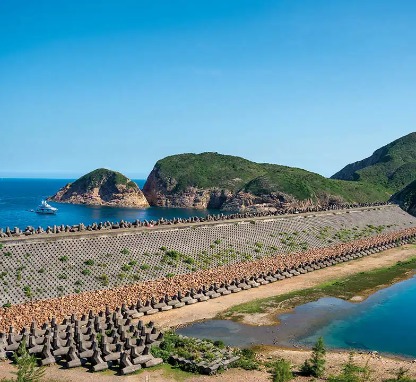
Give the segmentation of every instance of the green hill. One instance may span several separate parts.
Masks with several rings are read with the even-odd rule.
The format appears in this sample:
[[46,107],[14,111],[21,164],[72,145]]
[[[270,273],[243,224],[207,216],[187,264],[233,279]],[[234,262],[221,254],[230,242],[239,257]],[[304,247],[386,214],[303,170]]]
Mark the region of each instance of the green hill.
[[246,183],[264,171],[261,165],[239,157],[209,152],[198,154],[180,154],[167,157],[158,161],[154,168],[158,173],[162,179],[167,178],[175,179],[175,186],[174,191],[182,191],[189,186],[195,186],[199,188],[209,188],[213,187],[226,188],[232,191],[236,191],[243,187]]
[[209,152],[198,154],[182,154],[167,157],[158,161],[148,178],[143,189],[144,194],[151,205],[178,207],[195,207],[199,208],[214,207],[218,208],[224,207],[224,203],[232,203],[234,198],[250,198],[248,205],[266,203],[272,201],[299,201],[310,200],[314,202],[332,201],[337,202],[363,202],[386,201],[390,194],[382,187],[371,185],[364,182],[348,182],[340,180],[328,179],[318,174],[301,169],[271,164],[257,163],[238,157]]
[[68,183],[49,199],[58,202],[77,204],[100,205],[127,207],[148,207],[147,201],[138,186],[132,181],[122,174],[118,172],[102,168],[93,171],[81,177],[72,183]]
[[123,185],[127,187],[127,188],[138,189],[138,185],[119,172],[103,168],[99,168],[88,173],[84,175],[71,184],[73,190],[76,191],[81,190],[84,192],[100,186],[105,182],[110,182],[114,185]]
[[332,179],[336,179],[354,181],[362,181],[387,188],[391,193],[395,193],[416,179],[416,133],[413,132],[390,143],[377,150],[368,158],[348,165],[331,177]]

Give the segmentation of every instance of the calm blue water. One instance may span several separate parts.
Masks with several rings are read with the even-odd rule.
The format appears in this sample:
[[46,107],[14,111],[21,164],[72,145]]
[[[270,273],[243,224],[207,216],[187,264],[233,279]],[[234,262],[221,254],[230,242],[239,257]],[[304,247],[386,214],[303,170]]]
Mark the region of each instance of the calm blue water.
[[299,342],[310,346],[322,335],[329,347],[336,348],[351,348],[367,350],[376,350],[382,352],[416,357],[416,277],[396,284],[391,287],[382,290],[369,297],[366,301],[358,304],[345,303],[345,311],[342,316],[331,320],[303,338],[299,338]]
[[[151,207],[147,209],[122,208],[93,206],[75,205],[55,203],[49,203],[59,209],[57,215],[41,215],[31,212],[30,209],[35,209],[42,199],[52,195],[58,190],[74,179],[22,179],[0,178],[0,227],[4,229],[7,225],[12,228],[17,226],[22,229],[30,225],[36,227],[40,226],[44,227],[63,224],[68,225],[77,224],[81,222],[87,224],[103,221],[118,221],[122,220],[132,221],[136,219],[145,220],[156,220],[162,217],[169,219],[175,217],[204,216],[210,213],[219,213],[215,210],[205,210],[161,208]],[[143,187],[145,180],[135,180],[139,187]]]
[[319,336],[323,337],[328,348],[343,349],[356,349],[369,350],[411,357],[416,357],[416,277],[409,279],[377,292],[361,303],[353,303],[335,298],[323,298],[317,301],[299,306],[292,313],[279,315],[280,324],[271,326],[251,326],[225,320],[209,320],[191,325],[178,331],[182,334],[202,338],[221,339],[226,343],[233,346],[247,346],[255,344],[278,345],[284,346],[303,345],[310,347],[314,344]]

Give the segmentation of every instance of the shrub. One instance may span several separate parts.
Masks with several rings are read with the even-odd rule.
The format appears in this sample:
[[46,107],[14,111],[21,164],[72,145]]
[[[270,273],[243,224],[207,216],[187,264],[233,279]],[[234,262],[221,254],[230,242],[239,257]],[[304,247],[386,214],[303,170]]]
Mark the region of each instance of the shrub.
[[120,251],[120,252],[125,255],[127,255],[131,252],[126,248],[125,248]]
[[140,267],[141,270],[147,270],[151,267],[147,264],[142,264]]
[[273,374],[273,382],[285,382],[289,381],[294,378],[293,377],[293,373],[291,369],[291,364],[287,361],[283,359],[279,359],[274,363],[272,372]]
[[83,269],[81,272],[82,274],[86,276],[86,275],[90,275],[91,273],[92,272],[88,269]]
[[178,251],[174,250],[170,250],[165,252],[165,256],[172,259],[176,261],[179,260],[179,259],[181,255]]
[[67,257],[69,256],[64,255],[66,256],[62,256],[58,259],[62,262],[67,262],[69,258]]
[[166,274],[167,279],[168,278],[171,278],[175,276],[175,274],[173,273],[170,273]]
[[11,303],[9,301],[7,302],[1,306],[4,308],[10,308],[11,307]]
[[127,264],[124,264],[121,269],[123,270],[121,271],[127,272],[131,270],[131,266]]
[[221,242],[221,240],[219,239],[217,239],[213,242],[217,245],[219,245]]
[[41,274],[45,273],[45,268],[42,268],[38,270],[38,273],[42,273]]
[[98,277],[98,278],[103,286],[108,286],[109,284],[109,279],[107,274],[103,274]]
[[93,259],[89,259],[85,261],[84,260],[84,264],[88,266],[91,266],[95,264],[95,261]]
[[259,363],[256,359],[256,354],[254,350],[249,348],[245,348],[240,350],[239,349],[236,353],[240,358],[232,365],[235,367],[239,367],[245,370],[255,370],[259,369]]
[[322,336],[321,338],[320,336],[316,343],[312,349],[312,353],[311,358],[306,360],[304,364],[302,365],[301,370],[302,374],[309,376],[317,377],[318,378],[322,376],[325,370],[325,356],[326,352]]
[[59,274],[58,277],[58,279],[63,280],[65,280],[69,277],[65,274]]
[[27,298],[31,298],[33,297],[33,293],[30,286],[28,285],[24,286],[23,289],[24,293]]
[[215,346],[221,349],[225,348],[225,343],[223,341],[219,340],[216,340],[213,342],[214,346]]
[[135,260],[131,260],[128,264],[128,265],[133,266],[137,265],[137,261]]
[[11,257],[12,253],[11,255],[11,252],[4,252],[4,254],[3,252],[4,256],[9,257]]

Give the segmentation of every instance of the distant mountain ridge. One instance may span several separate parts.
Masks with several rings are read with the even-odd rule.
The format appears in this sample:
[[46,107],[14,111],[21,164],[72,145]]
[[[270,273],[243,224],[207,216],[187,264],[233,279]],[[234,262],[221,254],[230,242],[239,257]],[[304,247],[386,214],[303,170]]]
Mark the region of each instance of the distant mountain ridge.
[[143,208],[149,206],[146,199],[137,184],[122,174],[118,172],[102,168],[93,171],[81,177],[72,183],[69,183],[58,191],[55,195],[48,199],[58,202],[77,204],[98,205],[125,207],[134,207]]
[[362,181],[384,187],[392,193],[397,192],[416,179],[416,133],[413,132],[384,146],[377,150],[369,157],[363,160],[355,162],[346,166],[341,170],[332,176],[331,179],[335,179],[353,181]]

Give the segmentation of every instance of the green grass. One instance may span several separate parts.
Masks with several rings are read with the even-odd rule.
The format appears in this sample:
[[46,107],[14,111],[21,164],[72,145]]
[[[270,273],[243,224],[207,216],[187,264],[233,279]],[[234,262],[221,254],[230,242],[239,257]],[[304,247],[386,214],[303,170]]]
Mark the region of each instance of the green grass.
[[389,285],[399,280],[416,271],[416,257],[404,262],[399,262],[391,267],[378,269],[371,271],[358,273],[348,277],[323,283],[313,288],[306,289],[268,298],[255,300],[235,306],[220,314],[218,318],[239,320],[241,315],[248,314],[265,313],[274,309],[292,309],[296,306],[328,296],[342,298],[347,300],[359,294],[367,294],[382,286]]

